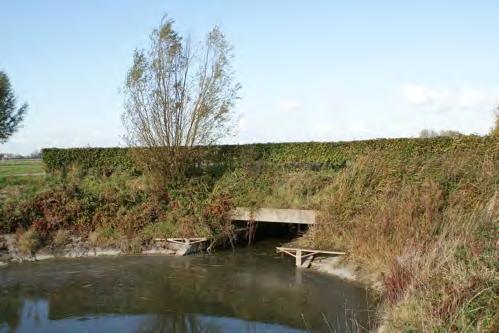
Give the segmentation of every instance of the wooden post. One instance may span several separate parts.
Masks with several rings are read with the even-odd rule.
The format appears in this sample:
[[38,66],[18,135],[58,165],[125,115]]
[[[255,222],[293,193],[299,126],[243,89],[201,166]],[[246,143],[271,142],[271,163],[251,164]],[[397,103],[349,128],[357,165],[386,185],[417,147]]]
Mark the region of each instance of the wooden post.
[[302,250],[298,249],[297,251],[296,249],[296,265],[297,267],[301,267],[302,265]]
[[303,270],[300,269],[296,270],[295,268],[295,277],[294,286],[297,287],[301,287],[303,283],[302,284],[302,280]]

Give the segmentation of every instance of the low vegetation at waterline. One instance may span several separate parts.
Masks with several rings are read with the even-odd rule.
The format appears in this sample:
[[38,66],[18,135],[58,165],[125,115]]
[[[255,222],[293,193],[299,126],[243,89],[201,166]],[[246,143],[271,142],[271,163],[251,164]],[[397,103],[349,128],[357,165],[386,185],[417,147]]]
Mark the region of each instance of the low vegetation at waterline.
[[188,178],[161,191],[126,156],[126,150],[113,150],[118,162],[102,151],[91,150],[94,163],[85,164],[85,150],[49,150],[44,157],[51,173],[44,178],[16,177],[0,179],[0,227],[2,232],[16,232],[26,251],[32,251],[45,244],[59,246],[67,240],[68,233],[88,238],[94,246],[116,246],[133,253],[156,237],[230,235],[233,230],[227,212],[235,206],[318,209],[321,220],[298,241],[303,245],[317,248],[347,250],[347,258],[378,278],[383,287],[380,317],[388,331],[496,331],[499,319],[497,314],[499,286],[497,267],[499,212],[499,142],[497,137],[464,137],[451,138],[375,140],[348,143],[284,144],[225,147],[215,155],[221,157],[192,167]]
[[0,194],[2,202],[0,230],[4,233],[35,230],[41,242],[50,243],[57,239],[57,232],[62,229],[91,239],[95,246],[123,246],[126,252],[128,246],[132,246],[136,249],[150,241],[155,237],[167,237],[183,236],[187,237],[216,235],[218,230],[228,229],[221,224],[230,223],[223,215],[227,208],[222,206],[227,204],[223,197],[202,192],[203,186],[198,184],[171,192],[167,200],[148,190],[144,177],[124,174],[114,174],[110,177],[88,176],[79,177],[73,173],[64,177],[56,176],[49,176],[43,181],[25,178],[23,182],[13,178],[4,182]]

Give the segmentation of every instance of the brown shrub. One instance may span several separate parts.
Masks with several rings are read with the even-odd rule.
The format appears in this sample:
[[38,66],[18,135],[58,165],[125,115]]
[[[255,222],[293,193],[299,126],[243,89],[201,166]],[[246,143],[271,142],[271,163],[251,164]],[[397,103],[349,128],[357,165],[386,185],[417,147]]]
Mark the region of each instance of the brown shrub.
[[40,237],[36,230],[30,229],[26,231],[19,231],[17,234],[17,246],[21,254],[26,255],[34,255],[41,245]]
[[56,249],[58,249],[62,248],[68,244],[71,240],[70,232],[68,230],[62,229],[58,229],[53,236],[52,241],[52,247]]

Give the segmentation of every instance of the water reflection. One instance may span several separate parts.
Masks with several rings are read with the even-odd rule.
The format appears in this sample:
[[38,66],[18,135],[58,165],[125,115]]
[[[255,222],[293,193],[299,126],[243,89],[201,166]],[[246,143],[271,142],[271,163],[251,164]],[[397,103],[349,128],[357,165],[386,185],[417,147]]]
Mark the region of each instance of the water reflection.
[[84,317],[75,317],[57,320],[49,320],[49,303],[45,300],[33,300],[25,299],[20,307],[19,322],[13,326],[6,323],[0,324],[0,332],[127,332],[190,332],[194,333],[243,332],[249,333],[260,332],[304,332],[300,330],[296,330],[277,325],[243,321],[239,319],[219,317],[212,317],[200,315],[175,313],[160,315],[88,315]]
[[274,255],[273,251],[250,248],[207,257],[199,256],[177,258],[163,257],[134,257],[60,260],[9,266],[0,270],[0,332],[210,332],[294,332],[315,331],[319,332],[340,331],[351,331],[355,323],[367,327],[366,296],[362,289],[327,276],[304,270],[296,270],[293,263]]

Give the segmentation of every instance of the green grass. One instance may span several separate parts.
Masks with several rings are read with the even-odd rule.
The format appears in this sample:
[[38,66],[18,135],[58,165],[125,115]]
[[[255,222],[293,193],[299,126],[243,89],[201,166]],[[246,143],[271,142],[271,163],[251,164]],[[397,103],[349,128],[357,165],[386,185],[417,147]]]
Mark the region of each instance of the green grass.
[[38,159],[31,159],[27,160],[12,160],[0,161],[0,177],[18,176],[35,175],[39,175],[45,173],[42,160]]

